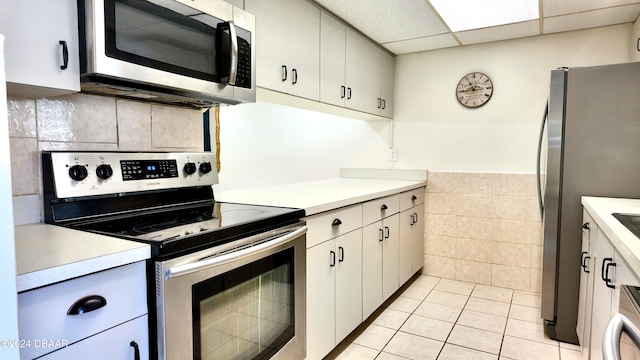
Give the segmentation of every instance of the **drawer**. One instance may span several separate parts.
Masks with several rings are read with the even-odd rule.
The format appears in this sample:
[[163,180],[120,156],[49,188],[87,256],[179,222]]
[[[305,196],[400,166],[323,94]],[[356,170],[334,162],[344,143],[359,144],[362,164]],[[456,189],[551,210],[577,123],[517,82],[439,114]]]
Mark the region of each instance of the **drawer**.
[[420,204],[424,204],[425,190],[424,186],[416,189],[400,193],[400,211],[403,211]]
[[[145,261],[131,264],[92,274],[18,294],[18,311],[19,335],[21,340],[30,341],[34,346],[36,340],[58,341],[70,344],[148,313],[147,305]],[[75,315],[68,315],[74,305],[83,299],[96,295],[104,298],[107,304],[92,311],[85,311]],[[56,350],[55,346],[40,347],[30,346],[20,350],[21,359],[30,359]],[[88,309],[99,300],[84,301],[84,308]]]
[[308,248],[340,235],[362,227],[362,205],[358,204],[310,216],[306,218],[308,230],[307,235],[307,248]]
[[149,359],[148,317],[145,315],[81,341],[47,355],[40,360],[61,360],[80,359],[103,360],[135,360],[135,348],[131,344],[132,340],[138,347],[139,355],[139,359],[144,360]]
[[397,195],[393,195],[373,200],[363,203],[363,225],[367,225],[399,212],[399,194],[395,194]]

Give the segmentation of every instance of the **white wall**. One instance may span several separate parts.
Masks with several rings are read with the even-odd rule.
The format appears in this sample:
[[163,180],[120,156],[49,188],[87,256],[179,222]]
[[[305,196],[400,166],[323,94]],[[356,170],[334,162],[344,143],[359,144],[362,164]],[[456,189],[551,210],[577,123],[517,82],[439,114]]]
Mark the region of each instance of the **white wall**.
[[[0,320],[0,340],[18,340],[18,335],[15,257],[14,230],[11,191],[11,165],[8,141],[0,141],[0,206],[3,210],[0,219],[0,256],[0,263],[2,267],[0,273]],[[9,139],[7,115],[7,108],[3,50],[4,38],[0,33],[0,139]],[[19,349],[14,347],[0,347],[0,359],[19,359]]]
[[[259,101],[255,103],[221,108],[220,117],[221,170],[219,175],[220,183],[214,187],[214,191],[315,180],[338,177],[340,167],[361,167],[388,168],[387,153],[391,121],[366,121],[347,118],[270,103]],[[212,128],[211,133],[213,139],[215,130],[212,111],[211,120]]]
[[[394,144],[398,151],[397,168],[421,168],[438,171],[535,172],[537,141],[547,95],[550,70],[563,66],[582,66],[625,62],[629,61],[629,38],[632,25],[626,24],[601,28],[425,52],[399,56],[396,61]],[[495,90],[492,99],[481,108],[467,109],[456,102],[455,91],[456,83],[466,74],[475,71],[484,72],[492,78]]]

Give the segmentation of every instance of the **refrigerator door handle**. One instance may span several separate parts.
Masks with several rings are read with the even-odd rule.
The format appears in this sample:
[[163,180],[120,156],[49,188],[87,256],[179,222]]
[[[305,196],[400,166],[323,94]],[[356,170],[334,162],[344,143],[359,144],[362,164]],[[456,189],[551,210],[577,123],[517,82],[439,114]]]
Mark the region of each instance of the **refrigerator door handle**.
[[542,149],[542,145],[544,138],[544,131],[547,121],[548,117],[549,103],[549,99],[547,99],[543,117],[541,125],[538,143],[537,156],[536,176],[537,184],[538,200],[541,219],[543,219],[544,215],[544,205],[542,196],[541,175],[541,163]]

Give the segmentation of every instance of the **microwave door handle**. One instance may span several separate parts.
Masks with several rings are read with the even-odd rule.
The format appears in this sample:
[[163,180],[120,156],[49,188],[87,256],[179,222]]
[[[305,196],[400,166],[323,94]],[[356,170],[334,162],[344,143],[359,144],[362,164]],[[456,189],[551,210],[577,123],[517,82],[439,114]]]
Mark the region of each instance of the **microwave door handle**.
[[237,76],[238,66],[238,47],[237,34],[235,25],[232,21],[228,21],[231,40],[230,47],[231,45],[230,53],[231,57],[229,75],[229,80],[228,85],[235,85]]

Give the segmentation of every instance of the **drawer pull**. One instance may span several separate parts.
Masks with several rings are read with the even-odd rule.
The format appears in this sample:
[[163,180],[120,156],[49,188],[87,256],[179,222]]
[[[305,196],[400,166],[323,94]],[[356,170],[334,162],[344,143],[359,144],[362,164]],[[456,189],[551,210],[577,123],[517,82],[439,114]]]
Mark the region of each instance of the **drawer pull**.
[[380,209],[383,211],[388,209],[388,206],[385,204],[383,204]]
[[135,341],[131,341],[130,344],[130,346],[134,348],[134,360],[140,360],[140,353],[139,346]]
[[101,308],[107,305],[107,301],[104,297],[97,295],[91,295],[80,299],[75,302],[67,311],[67,315],[78,315],[96,310]]
[[333,220],[332,225],[333,226],[337,226],[342,224],[342,221],[339,219],[337,218]]
[[417,196],[416,195],[412,195],[411,201],[412,200],[413,201],[417,200]]

